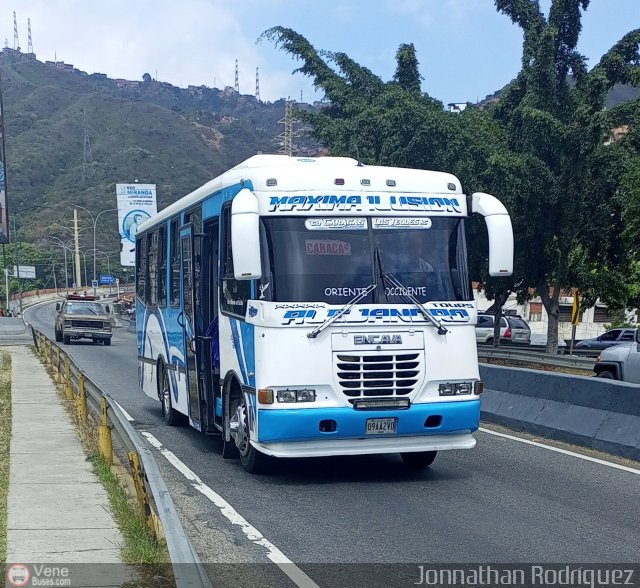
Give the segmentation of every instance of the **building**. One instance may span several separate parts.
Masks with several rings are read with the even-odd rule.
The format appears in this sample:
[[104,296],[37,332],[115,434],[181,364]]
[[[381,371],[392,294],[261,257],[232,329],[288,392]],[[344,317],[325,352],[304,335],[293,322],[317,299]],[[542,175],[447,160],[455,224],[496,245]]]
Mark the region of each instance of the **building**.
[[[532,335],[546,336],[548,327],[548,316],[540,297],[536,297],[522,305],[517,303],[516,296],[512,294],[503,307],[503,313],[519,315],[526,320],[531,329]],[[576,340],[594,338],[606,331],[606,325],[617,319],[621,318],[620,313],[611,313],[605,304],[597,302],[595,306],[585,309],[581,314],[581,321],[576,330]],[[559,340],[571,341],[572,329],[571,323],[574,300],[574,291],[561,292],[559,300]],[[479,311],[485,311],[491,307],[494,302],[487,299],[483,291],[478,290],[474,285],[474,296],[477,302]],[[624,318],[627,322],[637,323],[637,314],[632,311],[625,311]]]

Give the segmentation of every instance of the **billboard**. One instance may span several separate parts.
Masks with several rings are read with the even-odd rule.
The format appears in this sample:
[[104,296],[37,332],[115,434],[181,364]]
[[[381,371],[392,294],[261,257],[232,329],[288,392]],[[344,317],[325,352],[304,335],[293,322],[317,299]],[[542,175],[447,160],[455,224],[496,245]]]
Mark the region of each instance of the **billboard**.
[[137,226],[157,213],[156,184],[135,184],[116,184],[119,230],[121,241],[121,266],[135,267],[135,242]]
[[7,194],[6,177],[5,173],[6,165],[5,135],[4,130],[4,119],[1,88],[0,86],[0,244],[4,244],[9,243],[9,228],[8,221],[7,198]]

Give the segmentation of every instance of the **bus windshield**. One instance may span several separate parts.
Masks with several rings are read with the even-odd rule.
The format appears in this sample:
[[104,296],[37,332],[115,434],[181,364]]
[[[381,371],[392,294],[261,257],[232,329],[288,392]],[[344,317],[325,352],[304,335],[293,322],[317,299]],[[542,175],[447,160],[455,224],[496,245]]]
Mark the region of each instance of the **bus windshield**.
[[[263,276],[259,284],[260,299],[278,302],[323,302],[331,304],[344,304],[372,283],[377,284],[377,288],[359,303],[407,303],[405,296],[409,294],[421,302],[472,300],[467,268],[463,221],[459,218],[370,218],[262,217]],[[384,278],[385,274],[394,276],[402,286],[394,285]]]

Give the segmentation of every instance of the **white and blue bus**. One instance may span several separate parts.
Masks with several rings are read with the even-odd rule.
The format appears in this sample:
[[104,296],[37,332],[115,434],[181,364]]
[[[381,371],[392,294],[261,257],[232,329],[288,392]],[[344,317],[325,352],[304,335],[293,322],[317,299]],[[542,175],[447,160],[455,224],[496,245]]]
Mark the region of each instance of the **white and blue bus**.
[[238,457],[249,472],[267,468],[268,457],[300,457],[398,453],[409,467],[428,467],[439,450],[474,448],[480,413],[480,383],[475,338],[476,309],[468,273],[464,222],[471,211],[484,215],[489,235],[489,274],[511,275],[513,260],[513,238],[510,217],[498,199],[480,192],[466,197],[457,178],[447,173],[363,165],[352,158],[302,158],[258,154],[209,182],[140,225],[136,245],[136,298],[139,380],[146,395],[160,400],[165,420],[170,426],[184,421],[206,434],[222,434],[224,457]]

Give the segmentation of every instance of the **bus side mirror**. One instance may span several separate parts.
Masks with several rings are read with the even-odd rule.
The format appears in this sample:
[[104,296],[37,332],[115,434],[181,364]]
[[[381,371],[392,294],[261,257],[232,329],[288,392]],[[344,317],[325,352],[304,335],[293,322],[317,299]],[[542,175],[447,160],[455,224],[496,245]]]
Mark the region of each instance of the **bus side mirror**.
[[57,302],[56,305],[56,311],[60,311],[61,310],[62,304],[61,302]]
[[259,225],[259,211],[258,200],[251,190],[244,188],[233,199],[231,211],[231,238],[234,272],[235,280],[252,280],[261,278],[261,259]]
[[511,220],[507,211],[503,204],[493,196],[485,193],[474,193],[471,197],[471,208],[472,212],[480,214],[485,217],[489,240],[489,276],[510,276],[513,272],[514,241]]

